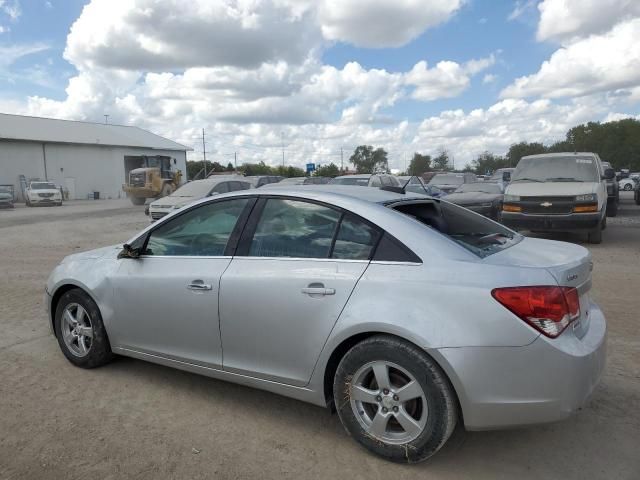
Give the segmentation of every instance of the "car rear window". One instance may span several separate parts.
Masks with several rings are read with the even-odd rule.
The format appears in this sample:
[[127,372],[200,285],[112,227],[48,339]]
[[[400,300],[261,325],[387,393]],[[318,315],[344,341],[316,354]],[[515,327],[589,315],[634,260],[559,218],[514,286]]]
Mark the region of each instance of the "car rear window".
[[424,201],[401,202],[387,205],[391,208],[412,218],[444,235],[479,257],[483,258],[508,248],[519,242],[523,236],[487,218],[451,203],[431,200]]

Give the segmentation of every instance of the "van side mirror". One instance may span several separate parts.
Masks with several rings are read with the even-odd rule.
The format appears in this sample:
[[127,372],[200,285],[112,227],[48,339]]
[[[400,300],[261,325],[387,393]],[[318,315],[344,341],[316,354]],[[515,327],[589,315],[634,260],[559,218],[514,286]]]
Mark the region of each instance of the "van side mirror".
[[123,247],[122,251],[118,254],[118,259],[125,258],[129,258],[136,259],[140,257],[140,253],[141,253],[139,248],[133,248],[128,244],[124,244]]
[[610,180],[611,180],[615,178],[615,170],[612,168],[606,168],[604,172],[603,179]]

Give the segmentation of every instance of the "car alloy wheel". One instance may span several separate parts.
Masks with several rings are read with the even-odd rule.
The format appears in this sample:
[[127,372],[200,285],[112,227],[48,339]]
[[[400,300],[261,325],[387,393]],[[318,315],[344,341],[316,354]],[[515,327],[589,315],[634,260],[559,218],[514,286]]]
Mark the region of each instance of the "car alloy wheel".
[[386,361],[375,361],[363,365],[355,374],[351,383],[350,400],[352,410],[359,423],[368,435],[388,444],[405,444],[414,440],[421,434],[427,424],[428,410],[426,397],[418,381],[405,369],[394,363]]
[[93,330],[90,317],[88,313],[82,306],[77,303],[70,303],[64,309],[61,321],[61,333],[65,345],[72,354],[78,357],[85,357],[89,352],[91,348],[93,339]]

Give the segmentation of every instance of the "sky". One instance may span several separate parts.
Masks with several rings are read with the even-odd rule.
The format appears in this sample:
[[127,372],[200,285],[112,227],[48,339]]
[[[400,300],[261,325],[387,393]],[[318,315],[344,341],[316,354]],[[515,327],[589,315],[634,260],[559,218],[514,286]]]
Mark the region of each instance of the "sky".
[[226,164],[235,157],[239,163],[263,161],[274,166],[281,163],[284,149],[286,164],[301,166],[307,163],[346,165],[356,145],[366,144],[387,149],[392,170],[404,170],[414,152],[436,155],[445,148],[459,169],[485,151],[503,155],[517,141],[552,142],[563,138],[570,127],[590,121],[606,122],[628,117],[640,118],[640,0],[37,0],[0,0],[0,112],[86,121],[105,122],[139,126],[193,148],[189,159],[202,159],[202,128],[208,159]]

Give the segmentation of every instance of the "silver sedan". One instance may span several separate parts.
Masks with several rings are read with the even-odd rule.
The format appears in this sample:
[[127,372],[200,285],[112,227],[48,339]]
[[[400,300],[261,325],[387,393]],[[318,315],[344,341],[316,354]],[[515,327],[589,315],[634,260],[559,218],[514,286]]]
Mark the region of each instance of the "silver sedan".
[[396,462],[418,462],[440,450],[460,421],[468,431],[550,422],[565,418],[584,404],[601,376],[605,360],[606,323],[600,308],[590,300],[592,257],[586,248],[571,244],[524,237],[484,217],[444,201],[381,190],[329,185],[250,190],[208,198],[171,213],[124,244],[67,256],[51,273],[45,291],[50,324],[64,355],[77,367],[92,368],[106,364],[116,353],[259,388],[322,406],[335,408],[348,433],[367,449]]

